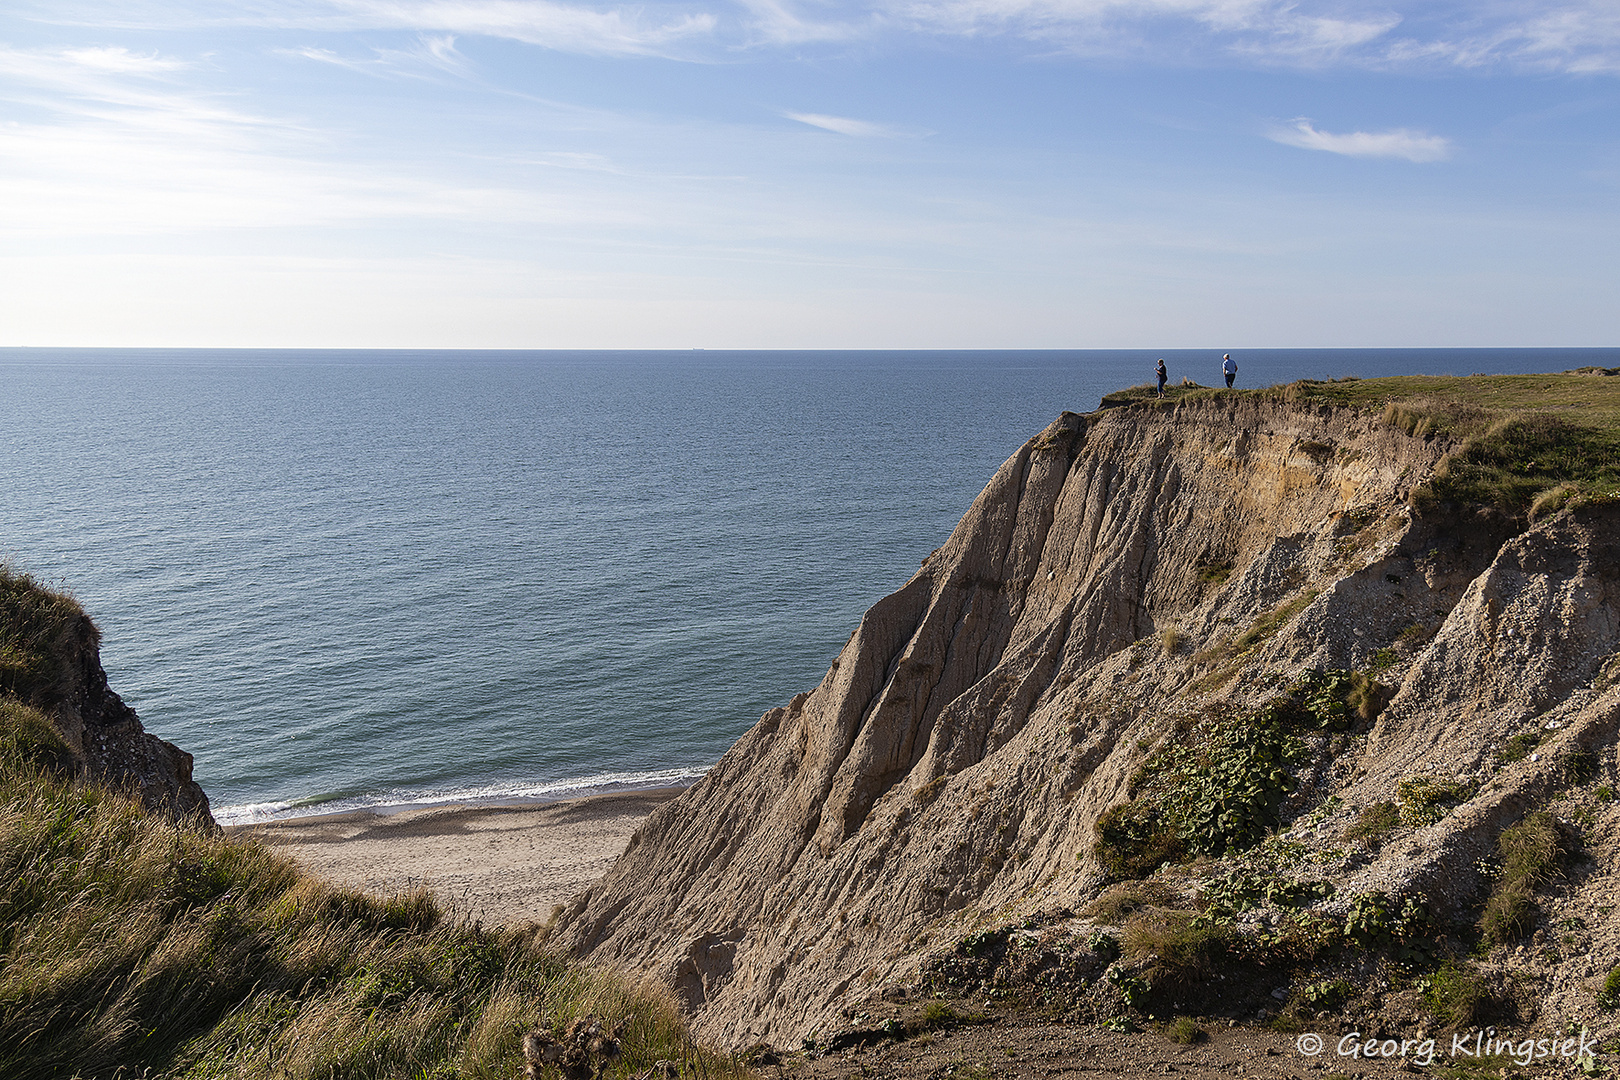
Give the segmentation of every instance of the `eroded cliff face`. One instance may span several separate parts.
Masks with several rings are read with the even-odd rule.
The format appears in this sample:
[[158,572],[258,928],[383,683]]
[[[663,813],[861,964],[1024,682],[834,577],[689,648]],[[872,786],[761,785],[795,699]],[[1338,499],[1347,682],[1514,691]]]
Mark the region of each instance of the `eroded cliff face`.
[[80,614],[69,625],[56,644],[58,674],[47,692],[25,700],[45,712],[72,753],[75,768],[86,777],[135,794],[148,809],[200,818],[213,825],[207,794],[192,778],[193,758],[189,753],[145,731],[136,713],[111,689],[99,657],[99,633],[88,616]]
[[[1620,692],[1601,676],[1620,638],[1617,511],[1599,507],[1563,513],[1508,541],[1487,522],[1416,522],[1404,499],[1438,465],[1444,446],[1404,435],[1369,414],[1236,397],[1060,416],[998,471],[949,539],[902,588],[869,610],[819,686],[764,716],[693,789],[656,812],[609,874],[561,915],[557,935],[577,952],[653,973],[676,986],[703,1036],[727,1046],[787,1045],[840,1024],[860,1003],[913,976],[922,957],[992,919],[1086,904],[1106,882],[1093,850],[1097,817],[1129,796],[1131,776],[1181,719],[1211,708],[1263,702],[1283,679],[1313,668],[1376,669],[1396,693],[1371,730],[1316,763],[1282,810],[1300,842],[1323,850],[1319,864],[1352,891],[1415,891],[1469,903],[1481,887],[1475,865],[1501,830],[1554,785],[1553,752],[1497,770],[1493,751],[1533,718],[1562,743],[1600,751],[1612,772]],[[1479,793],[1442,820],[1379,852],[1336,848],[1357,807],[1392,798],[1401,781],[1421,775],[1477,777]]]

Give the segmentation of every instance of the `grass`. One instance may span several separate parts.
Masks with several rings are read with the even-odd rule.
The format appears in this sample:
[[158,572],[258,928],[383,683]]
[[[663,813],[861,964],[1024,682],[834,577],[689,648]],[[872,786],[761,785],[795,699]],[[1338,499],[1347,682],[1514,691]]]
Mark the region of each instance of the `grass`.
[[1472,970],[1453,961],[1446,961],[1420,982],[1425,1003],[1435,1018],[1452,1029],[1461,1029],[1473,1023],[1489,996],[1483,978]]
[[1537,891],[1556,876],[1564,855],[1563,844],[1556,824],[1548,812],[1539,811],[1528,815],[1519,823],[1503,831],[1498,838],[1502,869],[1481,916],[1479,926],[1487,941],[1504,944],[1523,938],[1533,928],[1538,911],[1535,899]]
[[1156,987],[1185,984],[1210,976],[1227,957],[1235,933],[1230,926],[1199,919],[1194,912],[1159,909],[1147,909],[1132,916],[1123,927],[1123,953],[1131,960],[1147,960],[1152,962],[1151,984]]
[[0,714],[0,1073],[9,1080],[155,1075],[176,1078],[409,1078],[509,1080],[523,1069],[523,1034],[539,1026],[555,1033],[585,1014],[627,1025],[614,1076],[640,1075],[662,1058],[719,1078],[746,1075],[734,1062],[694,1046],[669,991],[574,962],[546,945],[541,928],[491,929],[454,919],[425,891],[377,897],[323,883],[258,843],[227,838],[207,825],[150,815],[127,796],[73,779],[48,711],[65,650],[77,649],[95,631],[72,601],[8,570],[0,578],[0,631],[8,674]]
[[1380,801],[1364,807],[1359,811],[1356,821],[1344,832],[1346,839],[1363,841],[1369,848],[1376,848],[1400,824],[1400,811],[1392,802]]
[[1192,1018],[1184,1016],[1176,1019],[1166,1026],[1165,1035],[1170,1041],[1179,1045],[1194,1045],[1207,1041],[1209,1037],[1209,1033]]
[[0,694],[39,708],[50,709],[66,700],[71,690],[73,665],[81,650],[99,643],[99,635],[76,601],[64,593],[44,587],[32,577],[5,564],[0,564]]
[[[1444,512],[1447,508],[1487,506],[1522,524],[1578,500],[1620,498],[1620,378],[1613,369],[1588,368],[1559,374],[1468,376],[1407,376],[1373,379],[1307,380],[1256,390],[1171,389],[1165,402],[1149,401],[1148,408],[1172,409],[1182,402],[1244,395],[1290,402],[1334,405],[1377,412],[1385,422],[1415,437],[1445,439],[1452,450],[1430,481],[1413,491],[1412,504],[1422,513]],[[1103,408],[1138,404],[1152,396],[1151,386],[1129,388],[1103,397]]]
[[1596,998],[1596,1002],[1599,1007],[1607,1011],[1612,1011],[1620,1007],[1620,967],[1616,967],[1609,972]]

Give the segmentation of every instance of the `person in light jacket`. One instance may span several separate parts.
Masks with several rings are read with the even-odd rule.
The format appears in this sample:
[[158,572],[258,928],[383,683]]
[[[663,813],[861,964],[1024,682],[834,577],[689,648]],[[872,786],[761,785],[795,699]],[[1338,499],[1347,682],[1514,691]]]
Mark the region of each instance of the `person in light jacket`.
[[1227,388],[1232,388],[1237,372],[1237,366],[1228,352],[1223,358],[1223,364],[1222,368],[1225,378],[1225,383]]

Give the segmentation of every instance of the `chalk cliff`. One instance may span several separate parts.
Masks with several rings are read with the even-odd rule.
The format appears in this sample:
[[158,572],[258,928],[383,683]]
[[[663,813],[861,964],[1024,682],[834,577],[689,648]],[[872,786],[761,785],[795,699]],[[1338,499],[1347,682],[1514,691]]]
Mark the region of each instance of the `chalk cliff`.
[[[1139,795],[1145,766],[1212,715],[1246,715],[1307,671],[1371,672],[1361,718],[1339,733],[1307,732],[1274,822],[1310,859],[1293,856],[1278,876],[1326,875],[1338,888],[1315,908],[1341,923],[1353,896],[1418,896],[1436,912],[1478,906],[1499,832],[1567,787],[1570,755],[1590,765],[1586,779],[1612,777],[1620,690],[1611,677],[1620,631],[1620,508],[1595,503],[1545,516],[1527,530],[1486,514],[1415,515],[1408,499],[1452,449],[1443,438],[1411,436],[1368,411],[1233,394],[1062,415],[1001,466],[948,540],[905,585],[869,610],[817,688],[766,714],[698,784],[648,819],[610,874],[561,913],[556,938],[581,954],[649,971],[673,983],[703,1036],[726,1045],[789,1044],[845,1026],[974,928],[1074,914],[1096,898],[1112,877],[1098,857],[1098,817]],[[1411,815],[1383,845],[1345,840],[1361,811],[1382,802],[1404,807],[1425,779],[1452,781],[1456,805]],[[1581,996],[1613,956],[1562,968],[1545,993]],[[1506,762],[1501,747],[1528,726],[1538,732],[1540,752]],[[1612,844],[1616,822],[1589,828],[1588,847]],[[1599,891],[1620,885],[1604,870],[1581,886]]]

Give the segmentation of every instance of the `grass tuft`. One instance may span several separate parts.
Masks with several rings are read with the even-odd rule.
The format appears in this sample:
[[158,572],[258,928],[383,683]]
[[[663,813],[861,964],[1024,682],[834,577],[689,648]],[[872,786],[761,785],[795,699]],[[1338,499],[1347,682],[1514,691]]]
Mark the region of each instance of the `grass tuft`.
[[1548,812],[1539,810],[1502,832],[1498,839],[1502,869],[1478,924],[1487,941],[1506,943],[1520,939],[1533,929],[1538,910],[1535,900],[1537,891],[1555,877],[1564,855],[1563,844],[1556,824]]

